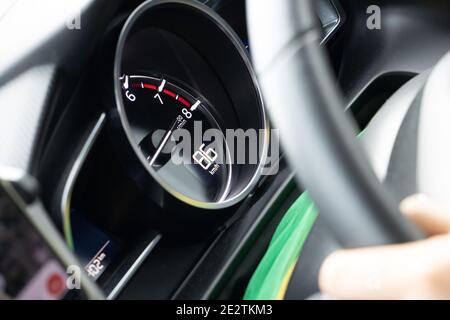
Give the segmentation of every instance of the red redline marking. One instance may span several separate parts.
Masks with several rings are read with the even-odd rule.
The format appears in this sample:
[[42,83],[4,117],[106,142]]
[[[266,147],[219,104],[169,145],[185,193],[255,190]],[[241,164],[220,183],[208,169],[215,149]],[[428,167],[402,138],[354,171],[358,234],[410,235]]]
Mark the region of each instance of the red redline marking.
[[[164,89],[163,92],[165,94],[175,99],[176,99],[181,103],[188,108],[191,108],[191,104],[184,98],[178,95],[176,93],[168,89]],[[152,90],[156,90],[159,88],[155,85],[149,84],[143,84],[144,88]],[[134,88],[140,88],[143,86],[142,85],[137,83],[133,83],[130,85]],[[177,97],[177,95],[178,96],[178,100]]]
[[168,95],[172,97],[172,98],[176,98],[177,94],[167,89],[164,89],[163,92]]
[[144,84],[144,88],[146,88],[152,90],[157,90],[157,86],[149,84]]
[[[188,108],[192,107],[191,106],[191,105],[187,100],[175,93],[167,89],[164,89],[163,92],[164,93],[170,96],[175,99],[176,99]],[[178,96],[178,100],[177,98]]]
[[187,107],[190,108],[191,106],[191,105],[187,100],[180,96],[178,99],[178,101],[179,101]]

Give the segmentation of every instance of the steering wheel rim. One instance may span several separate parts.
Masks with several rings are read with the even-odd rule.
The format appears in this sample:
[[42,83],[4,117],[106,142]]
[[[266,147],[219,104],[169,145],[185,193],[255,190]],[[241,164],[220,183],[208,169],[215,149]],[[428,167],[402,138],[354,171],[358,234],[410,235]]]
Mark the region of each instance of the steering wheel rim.
[[344,102],[333,77],[330,65],[324,50],[320,45],[321,31],[316,19],[312,0],[268,0],[263,3],[258,0],[247,0],[247,9],[250,44],[255,67],[262,89],[268,111],[275,128],[279,128],[281,133],[281,142],[291,167],[295,170],[297,181],[307,188],[322,217],[331,228],[339,243],[344,247],[375,245],[410,241],[423,238],[423,234],[400,214],[397,206],[382,187],[356,140],[356,127],[354,121],[344,113]]

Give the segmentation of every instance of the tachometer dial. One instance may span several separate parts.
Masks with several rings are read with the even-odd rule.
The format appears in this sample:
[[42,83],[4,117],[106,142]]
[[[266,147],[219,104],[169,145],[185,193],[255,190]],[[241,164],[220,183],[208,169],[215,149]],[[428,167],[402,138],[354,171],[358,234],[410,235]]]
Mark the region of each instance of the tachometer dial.
[[[200,201],[211,202],[223,201],[228,194],[232,172],[227,144],[220,126],[213,115],[210,107],[205,98],[192,90],[175,84],[164,77],[153,77],[138,75],[123,75],[121,79],[126,112],[129,120],[133,137],[139,147],[140,151],[147,161],[147,165],[156,171],[161,178],[170,185],[174,185],[179,192]],[[205,141],[204,132],[215,132],[214,139]]]
[[172,0],[156,1],[152,0],[145,2],[130,15],[119,37],[114,66],[114,83],[115,103],[110,116],[115,140],[114,144],[127,167],[128,174],[159,206],[190,220],[187,216],[204,218],[205,211],[199,209],[225,209],[237,204],[245,198],[257,184],[264,168],[268,152],[269,131],[260,91],[246,50],[235,33],[217,13],[199,2],[186,0]]

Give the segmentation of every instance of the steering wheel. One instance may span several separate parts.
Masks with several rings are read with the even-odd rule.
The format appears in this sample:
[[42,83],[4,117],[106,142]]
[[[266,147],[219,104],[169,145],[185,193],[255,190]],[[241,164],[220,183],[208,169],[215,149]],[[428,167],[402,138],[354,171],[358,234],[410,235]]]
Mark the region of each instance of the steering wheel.
[[344,113],[344,103],[333,77],[326,54],[320,44],[321,33],[311,0],[247,0],[247,10],[251,51],[268,110],[275,128],[280,128],[281,142],[291,167],[295,170],[297,181],[307,188],[322,217],[332,229],[337,239],[343,247],[352,247],[404,242],[423,238],[421,232],[401,215],[395,202],[381,185],[356,139],[356,126],[353,120]]

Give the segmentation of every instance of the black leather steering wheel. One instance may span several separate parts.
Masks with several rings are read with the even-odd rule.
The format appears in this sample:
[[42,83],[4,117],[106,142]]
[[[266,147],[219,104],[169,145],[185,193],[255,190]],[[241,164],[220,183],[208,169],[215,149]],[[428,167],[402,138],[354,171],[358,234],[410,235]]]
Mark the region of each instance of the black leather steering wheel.
[[307,188],[326,223],[332,228],[340,244],[345,247],[365,246],[410,241],[424,237],[416,228],[399,213],[398,207],[381,186],[356,140],[356,127],[351,118],[345,114],[343,100],[334,80],[324,49],[320,45],[321,31],[316,18],[311,0],[247,0],[247,10],[251,50],[270,116],[275,128],[280,128],[282,145],[299,183]]

